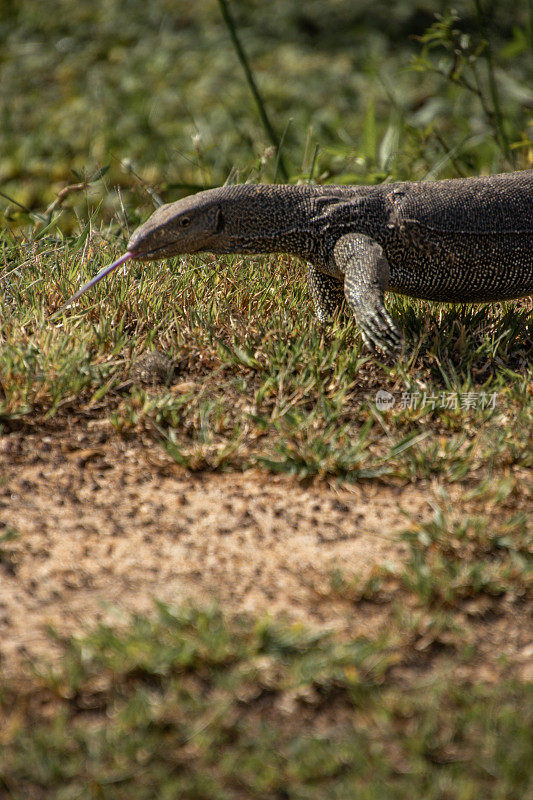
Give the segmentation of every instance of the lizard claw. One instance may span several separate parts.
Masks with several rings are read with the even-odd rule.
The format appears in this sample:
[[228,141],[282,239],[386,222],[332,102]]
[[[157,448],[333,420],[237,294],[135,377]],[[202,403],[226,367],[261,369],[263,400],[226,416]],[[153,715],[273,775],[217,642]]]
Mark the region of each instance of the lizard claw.
[[363,314],[359,313],[356,318],[365,343],[370,350],[374,353],[379,350],[387,352],[401,350],[404,342],[402,335],[392,318],[384,307],[375,307]]

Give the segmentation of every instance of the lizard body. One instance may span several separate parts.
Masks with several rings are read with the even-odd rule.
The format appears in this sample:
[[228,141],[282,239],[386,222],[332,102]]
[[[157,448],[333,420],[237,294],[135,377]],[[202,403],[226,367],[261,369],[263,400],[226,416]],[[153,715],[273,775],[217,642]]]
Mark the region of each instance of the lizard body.
[[133,234],[127,247],[131,258],[149,260],[202,251],[217,253],[259,253],[282,252],[292,254],[307,262],[308,279],[319,320],[327,320],[346,299],[370,348],[390,349],[401,345],[401,334],[384,306],[384,292],[388,290],[423,299],[451,302],[486,302],[522,297],[533,293],[533,170],[491,176],[426,182],[407,182],[365,186],[232,185],[205,191],[159,208]]

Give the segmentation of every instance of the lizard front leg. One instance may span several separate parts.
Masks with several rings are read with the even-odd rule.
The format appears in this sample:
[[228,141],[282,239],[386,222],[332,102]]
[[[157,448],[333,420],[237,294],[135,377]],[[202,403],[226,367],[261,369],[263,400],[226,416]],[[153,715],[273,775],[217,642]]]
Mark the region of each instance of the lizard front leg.
[[329,275],[319,271],[314,264],[308,263],[307,268],[307,276],[309,285],[315,306],[315,310],[316,316],[320,322],[325,322],[335,315],[344,302],[345,298],[343,283]]
[[333,255],[338,268],[344,275],[344,293],[348,304],[353,312],[365,342],[372,351],[398,349],[402,346],[402,335],[384,305],[384,293],[389,283],[390,269],[382,247],[370,237],[362,234],[348,234],[339,238],[335,245]]

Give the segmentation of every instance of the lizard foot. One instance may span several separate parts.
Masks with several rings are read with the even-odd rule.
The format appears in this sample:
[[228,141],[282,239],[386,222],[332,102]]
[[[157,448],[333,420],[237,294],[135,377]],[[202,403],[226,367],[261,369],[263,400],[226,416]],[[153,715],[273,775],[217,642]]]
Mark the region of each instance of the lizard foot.
[[383,306],[378,306],[368,310],[363,314],[356,314],[356,319],[366,346],[375,354],[378,350],[387,352],[394,351],[398,351],[402,349],[404,341],[402,334],[394,321],[387,311]]

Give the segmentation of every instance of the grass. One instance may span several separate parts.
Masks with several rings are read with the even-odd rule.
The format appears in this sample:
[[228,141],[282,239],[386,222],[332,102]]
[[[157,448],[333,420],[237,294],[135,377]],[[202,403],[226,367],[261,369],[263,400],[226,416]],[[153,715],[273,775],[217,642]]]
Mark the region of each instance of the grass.
[[4,717],[0,763],[0,786],[9,798],[79,797],[134,798],[168,797],[197,798],[348,798],[473,798],[480,797],[523,800],[532,788],[529,766],[533,755],[531,686],[510,681],[498,686],[464,684],[445,674],[408,683],[394,675],[402,658],[393,642],[383,639],[336,642],[332,637],[266,620],[227,622],[216,609],[175,609],[159,604],[156,618],[134,617],[125,630],[102,626],[79,638],[65,642],[61,667],[36,673],[29,684],[19,680],[3,688],[0,705]]
[[[339,572],[333,576],[332,589],[355,600],[379,600],[382,594],[401,587],[410,593],[414,606],[435,611],[455,611],[471,598],[485,598],[480,606],[484,615],[490,605],[496,608],[495,599],[505,597],[519,604],[530,595],[533,584],[533,566],[531,542],[531,520],[524,511],[517,512],[514,500],[520,493],[516,482],[505,479],[495,484],[491,481],[478,485],[463,500],[460,513],[452,513],[450,499],[443,490],[440,504],[434,507],[433,518],[413,523],[402,535],[407,547],[407,558],[399,574],[396,567],[383,566],[375,571],[362,587],[357,578],[347,581]],[[532,485],[524,485],[524,507],[530,500]]]
[[[243,469],[256,465],[276,472],[352,480],[384,476],[408,480],[439,476],[452,481],[468,476],[482,478],[494,470],[531,467],[528,420],[531,416],[529,306],[468,310],[438,305],[430,318],[423,303],[398,299],[390,304],[415,347],[413,353],[398,364],[386,358],[369,359],[352,321],[341,321],[324,328],[315,324],[302,270],[285,257],[215,259],[209,256],[148,266],[133,265],[124,275],[105,282],[60,317],[50,318],[79,282],[80,241],[58,241],[54,232],[27,246],[5,239],[6,268],[1,329],[3,339],[1,419],[8,428],[20,420],[30,424],[68,410],[105,408],[118,433],[151,431],[173,457],[190,469]],[[175,366],[172,381],[155,389],[129,381],[130,370],[141,354],[152,349],[163,351]],[[97,248],[85,242],[91,273],[114,256],[104,245]],[[375,401],[378,390],[390,391],[395,401],[392,409],[380,409]]]
[[[197,258],[132,268],[83,298],[77,307],[50,321],[75,285],[118,253],[100,240],[63,238],[52,232],[24,245],[5,235],[6,289],[2,299],[1,422],[4,431],[65,425],[74,413],[111,421],[116,436],[147,437],[189,471],[261,469],[309,480],[457,484],[462,494],[455,515],[445,493],[430,520],[414,521],[404,533],[405,563],[399,570],[384,564],[362,585],[356,574],[332,574],[329,589],[316,588],[322,599],[341,599],[356,616],[376,607],[384,617],[373,636],[348,641],[274,620],[225,618],[216,610],[158,608],[157,614],[90,631],[80,638],[60,642],[61,663],[51,669],[39,664],[14,679],[0,679],[0,795],[11,800],[57,798],[228,798],[391,798],[523,800],[533,791],[530,766],[533,755],[531,681],[521,678],[518,664],[487,649],[493,622],[504,616],[516,630],[530,617],[532,591],[531,510],[531,347],[528,306],[460,309],[392,299],[393,311],[416,345],[410,362],[368,358],[353,322],[340,321],[323,330],[314,323],[303,277],[287,258]],[[132,367],[154,347],[168,355],[175,371],[167,382],[148,387],[132,380]],[[0,539],[0,570],[16,568],[10,529]],[[380,388],[391,392],[396,401],[390,410],[379,409],[374,398]]]
[[[456,307],[392,297],[387,302],[412,345],[404,360],[367,356],[353,320],[339,319],[324,328],[315,322],[301,266],[287,258],[197,257],[132,266],[99,285],[64,314],[52,316],[79,285],[124,251],[130,232],[159,202],[230,180],[274,180],[286,169],[291,179],[331,183],[375,183],[383,180],[452,177],[533,165],[530,77],[531,7],[456,3],[457,14],[438,21],[413,2],[310,3],[231,4],[249,75],[247,86],[216,3],[155,2],[101,5],[54,0],[21,0],[2,9],[0,205],[4,226],[0,236],[0,431],[66,428],[73,415],[111,421],[115,436],[147,438],[189,472],[258,469],[310,481],[435,485],[442,494],[431,518],[406,522],[403,566],[382,565],[366,579],[336,571],[317,595],[342,601],[353,615],[380,611],[374,636],[346,639],[269,619],[226,618],[219,610],[157,606],[155,614],[89,630],[81,637],[54,641],[63,658],[53,667],[38,663],[14,678],[0,678],[0,796],[10,798],[292,798],[522,800],[533,795],[530,766],[533,759],[531,682],[507,656],[490,650],[498,621],[527,626],[531,605],[532,336],[530,300],[484,307]],[[165,353],[173,368],[166,379],[145,384],[136,378],[135,365],[152,349]],[[0,571],[16,572],[17,547],[25,532],[5,523],[0,534]],[[250,93],[250,77],[279,149],[275,155]],[[391,393],[393,405],[386,409],[375,401],[378,391]]]
[[515,511],[515,500],[527,488],[510,479],[475,487],[466,498],[471,516],[450,512],[448,497],[443,493],[430,518],[411,522],[403,536],[409,554],[401,567],[378,566],[363,585],[355,575],[332,574],[329,594],[346,601],[348,614],[379,612],[371,635],[353,638],[269,618],[225,617],[216,606],[174,608],[158,602],[151,616],[117,614],[114,624],[100,624],[70,639],[49,632],[59,658],[51,666],[43,659],[0,683],[0,789],[8,798],[154,798],[318,798],[327,797],[399,798],[522,800],[532,792],[532,683],[519,679],[519,664],[492,652],[492,628],[506,609],[525,625],[533,596],[531,520]]

